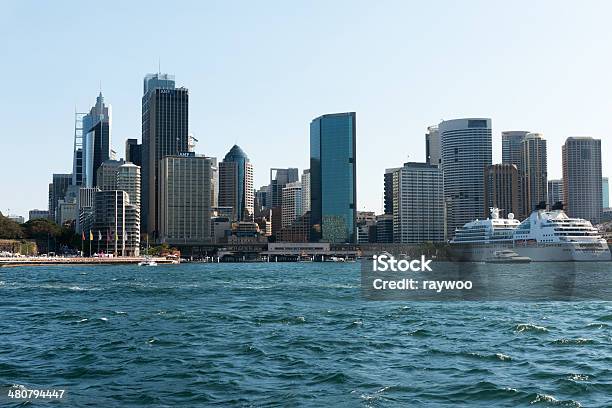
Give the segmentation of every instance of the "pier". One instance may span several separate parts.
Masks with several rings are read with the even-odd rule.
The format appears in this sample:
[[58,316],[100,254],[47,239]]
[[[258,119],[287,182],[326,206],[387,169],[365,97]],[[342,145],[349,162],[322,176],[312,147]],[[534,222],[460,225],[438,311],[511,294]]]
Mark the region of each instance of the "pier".
[[[146,259],[141,257],[8,257],[6,258],[0,258],[0,267],[36,266],[63,265],[61,266],[80,265],[110,265],[137,264]],[[179,260],[162,257],[153,257],[148,259],[155,261],[158,264],[177,264]]]

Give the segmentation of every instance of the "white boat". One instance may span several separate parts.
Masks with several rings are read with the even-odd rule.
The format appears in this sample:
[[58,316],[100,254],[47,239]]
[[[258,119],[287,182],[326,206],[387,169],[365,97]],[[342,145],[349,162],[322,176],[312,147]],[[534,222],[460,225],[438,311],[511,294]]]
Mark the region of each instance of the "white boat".
[[495,251],[491,257],[485,260],[485,262],[490,263],[527,263],[531,262],[531,258],[518,255],[517,253],[509,249],[503,250]]
[[533,262],[586,261],[610,261],[612,257],[606,241],[592,224],[587,220],[576,218],[571,218],[559,207],[554,207],[550,211],[540,208],[533,211],[529,217],[522,222],[515,220],[513,214],[509,213],[507,219],[499,218],[499,210],[491,207],[491,217],[485,220],[477,220],[467,223],[462,227],[456,230],[454,239],[450,241],[451,253],[455,259],[467,261],[486,261],[493,258],[496,251],[511,249],[519,256],[530,258]]
[[157,266],[158,264],[152,259],[146,259],[138,263],[138,266]]

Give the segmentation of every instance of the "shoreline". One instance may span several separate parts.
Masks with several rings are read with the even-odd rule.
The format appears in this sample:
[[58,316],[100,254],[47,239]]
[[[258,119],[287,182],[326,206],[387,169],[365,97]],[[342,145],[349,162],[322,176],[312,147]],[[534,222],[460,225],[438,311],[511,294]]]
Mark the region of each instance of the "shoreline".
[[[146,259],[142,257],[124,257],[102,258],[86,257],[64,258],[47,258],[27,257],[25,258],[0,258],[0,268],[5,267],[34,266],[41,266],[58,265],[62,266],[79,265],[110,265],[133,264],[138,264]],[[161,257],[154,257],[149,259],[159,264],[176,264],[174,260]]]

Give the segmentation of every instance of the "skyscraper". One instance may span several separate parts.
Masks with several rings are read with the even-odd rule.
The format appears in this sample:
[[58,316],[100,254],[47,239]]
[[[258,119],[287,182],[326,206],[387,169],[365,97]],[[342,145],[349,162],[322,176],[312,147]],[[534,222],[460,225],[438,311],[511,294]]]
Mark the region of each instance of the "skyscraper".
[[305,169],[302,174],[301,180],[302,188],[302,207],[303,215],[311,210],[310,204],[310,183],[311,185],[310,176],[310,169]]
[[138,143],[137,139],[127,139],[125,147],[125,160],[134,164],[138,166],[142,166],[142,144]]
[[521,144],[521,169],[523,200],[522,216],[527,217],[537,207],[540,202],[546,202],[547,198],[547,148],[546,141],[540,133],[529,133],[523,137]]
[[427,242],[445,242],[445,222],[443,176],[442,170],[436,164],[408,162],[393,173],[393,242],[417,244]]
[[207,243],[211,241],[211,172],[213,161],[209,157],[199,156],[192,152],[174,156],[166,156],[161,160],[160,175],[160,241],[172,244],[190,244]]
[[609,181],[608,177],[603,177],[602,180],[602,198],[603,208],[608,208],[610,207],[609,202]]
[[551,206],[558,202],[564,202],[563,187],[563,180],[559,179],[554,180],[548,180],[548,199],[547,201],[550,207]]
[[103,191],[118,190],[117,183],[117,174],[119,167],[126,163],[122,160],[110,160],[110,159],[103,162],[98,168],[96,177],[97,181],[96,187]]
[[97,171],[103,162],[111,158],[111,132],[112,128],[111,115],[111,107],[104,104],[104,98],[101,92],[96,99],[96,103],[90,110],[90,112],[82,117],[83,146],[84,166],[83,176],[84,182],[81,184],[86,187],[97,187]]
[[563,187],[564,201],[568,215],[589,220],[594,223],[599,223],[602,215],[602,173],[601,150],[601,140],[590,137],[568,137],[562,149],[563,173]]
[[439,130],[437,126],[429,126],[425,135],[426,149],[426,162],[432,165],[440,166],[441,162],[441,146]]
[[527,216],[529,214],[524,214],[524,185],[523,187],[524,179],[522,160],[522,143],[525,136],[532,132],[528,131],[502,131],[502,164],[512,164],[516,166],[518,170],[518,210],[515,214],[516,217],[521,219]]
[[59,202],[65,199],[68,188],[72,183],[72,174],[59,174],[55,173],[52,177],[53,182],[49,185],[50,189],[49,196],[49,217],[53,220],[58,223],[60,222],[59,211]]
[[158,212],[159,186],[158,174],[160,161],[164,156],[175,155],[188,151],[188,118],[189,94],[187,88],[176,88],[174,77],[167,74],[156,73],[158,74],[148,74],[144,79],[144,91],[142,99],[142,199],[143,229],[149,234],[156,236],[158,229],[159,216]]
[[251,221],[254,213],[253,167],[244,151],[239,146],[234,145],[219,164],[219,198],[218,196],[219,207],[231,207],[233,221]]
[[335,243],[355,243],[356,237],[356,112],[327,114],[314,119],[310,125],[310,163],[311,185],[311,240]]
[[442,165],[444,176],[444,193],[447,206],[447,231],[449,238],[454,236],[455,229],[462,226],[466,223],[482,217],[482,211],[485,205],[484,186],[484,169],[492,163],[492,137],[491,120],[486,118],[467,118],[444,121],[438,126],[441,137]]
[[298,181],[288,183],[283,187],[282,194],[282,229],[291,226],[303,213],[302,204],[302,184]]
[[522,152],[522,139],[531,131],[502,131],[502,164],[515,164],[520,173]]
[[503,211],[504,216],[510,213],[518,214],[519,208],[518,192],[519,174],[517,167],[513,164],[495,164],[485,168],[485,195],[486,201],[483,213],[484,218],[489,216],[491,207],[495,207]]
[[130,204],[137,206],[140,210],[141,200],[141,182],[140,167],[130,162],[124,162],[116,169],[116,189],[124,191],[128,193]]

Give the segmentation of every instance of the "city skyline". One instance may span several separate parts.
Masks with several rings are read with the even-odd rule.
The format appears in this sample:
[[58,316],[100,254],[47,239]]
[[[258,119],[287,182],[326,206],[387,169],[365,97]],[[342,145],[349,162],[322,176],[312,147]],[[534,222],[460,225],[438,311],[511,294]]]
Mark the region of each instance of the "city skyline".
[[[460,8],[441,4],[417,7],[411,15],[407,6],[395,4],[396,16],[389,16],[388,7],[356,4],[349,8],[333,3],[322,17],[314,5],[297,4],[278,14],[282,19],[251,9],[236,18],[236,24],[245,24],[244,31],[231,35],[219,24],[197,29],[193,15],[208,21],[230,13],[223,5],[196,6],[176,9],[167,23],[186,36],[218,38],[218,43],[207,42],[211,53],[200,57],[191,40],[179,45],[176,35],[151,34],[151,44],[144,44],[127,23],[143,24],[149,11],[123,4],[120,19],[113,7],[93,8],[104,20],[117,20],[117,29],[107,35],[113,46],[106,50],[79,48],[81,62],[93,57],[94,64],[68,63],[65,56],[76,47],[67,40],[75,36],[77,47],[87,41],[76,35],[83,27],[77,12],[64,5],[33,8],[26,3],[7,7],[6,36],[16,39],[8,44],[7,59],[19,57],[25,63],[0,67],[7,91],[15,96],[1,100],[0,108],[10,120],[0,125],[4,151],[27,153],[32,163],[17,176],[5,178],[0,186],[4,194],[0,210],[25,216],[30,209],[45,207],[49,173],[70,173],[75,111],[88,110],[101,87],[107,103],[113,106],[113,147],[122,157],[126,138],[140,138],[142,82],[143,75],[156,71],[161,58],[161,70],[177,76],[177,85],[190,88],[190,131],[200,140],[195,152],[220,158],[235,142],[248,151],[255,168],[255,189],[267,183],[267,168],[280,167],[308,168],[308,124],[311,119],[327,113],[354,111],[359,115],[357,150],[357,209],[381,212],[383,170],[410,161],[426,161],[424,136],[427,127],[445,120],[466,117],[492,117],[493,163],[501,163],[501,131],[527,129],[544,135],[548,142],[548,179],[561,179],[561,146],[569,136],[588,136],[602,140],[602,153],[608,149],[612,125],[605,120],[612,106],[605,96],[610,94],[612,81],[608,76],[612,62],[600,52],[611,36],[599,22],[610,8],[606,4],[588,10],[571,7],[549,7],[554,3],[530,5],[527,19],[520,6],[494,9],[470,3]],[[479,68],[469,65],[469,57],[457,55],[453,48],[462,49],[472,42],[483,56]],[[28,20],[48,31],[46,38],[33,37],[11,21],[22,21],[27,12]],[[449,38],[449,32],[457,23],[444,13],[483,23]],[[12,174],[24,160],[19,154],[3,154],[2,174]],[[414,42],[414,34],[430,24],[432,16],[446,29]],[[323,42],[315,60],[325,59],[331,63],[321,74],[314,63],[304,63],[306,55]],[[371,32],[360,31],[356,22],[334,25],[344,13],[372,26]],[[305,27],[310,16],[321,17],[320,33]],[[254,12],[272,28],[258,31],[251,20]],[[344,58],[334,55],[341,44],[356,63],[347,66]],[[546,23],[549,29],[527,36],[535,20]],[[390,46],[402,52],[376,63],[376,55],[389,55]],[[34,44],[42,51],[37,56],[21,52]],[[41,72],[33,58],[51,61]],[[446,56],[456,58],[452,71],[445,68]],[[611,176],[611,164],[603,161],[603,177]],[[413,68],[415,55],[426,68]],[[173,52],[159,51],[172,42]],[[379,148],[381,157],[368,157]],[[357,44],[345,43],[353,35]],[[255,30],[251,39],[242,34]],[[585,96],[590,87],[599,91]],[[29,124],[18,130],[18,122]],[[399,25],[404,17],[410,24]],[[567,55],[581,56],[569,61]],[[375,20],[384,13],[384,22]]]

